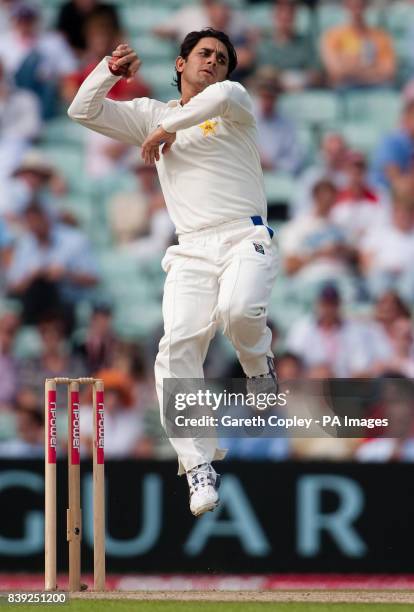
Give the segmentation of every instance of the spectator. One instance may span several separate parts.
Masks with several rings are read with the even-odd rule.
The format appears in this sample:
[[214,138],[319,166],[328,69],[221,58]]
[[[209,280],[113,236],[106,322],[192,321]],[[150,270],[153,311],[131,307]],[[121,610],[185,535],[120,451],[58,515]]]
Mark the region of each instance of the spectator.
[[6,76],[0,56],[0,176],[3,180],[10,175],[17,165],[24,151],[30,144],[33,139],[39,135],[41,124],[40,112],[36,97],[29,92],[13,87]]
[[225,31],[230,38],[234,41],[245,36],[249,33],[250,29],[247,22],[242,14],[236,11],[232,10],[230,6],[220,0],[200,0],[200,4],[193,6],[186,6],[181,8],[173,15],[169,15],[168,19],[153,30],[156,35],[165,38],[169,38],[173,39],[177,42],[181,42],[190,31],[199,30],[209,27],[215,28],[218,21],[223,25],[223,10],[217,6],[224,7],[224,13],[226,16],[226,27]]
[[278,356],[276,360],[277,373],[279,382],[300,380],[304,375],[305,370],[303,361],[297,354],[290,352],[286,352]]
[[61,5],[57,21],[57,28],[65,37],[68,43],[79,56],[85,51],[87,38],[85,32],[85,26],[88,19],[91,15],[96,14],[107,16],[114,28],[120,30],[120,23],[116,9],[112,4],[101,3],[97,0],[69,0]]
[[372,297],[377,297],[390,289],[396,290],[409,304],[414,300],[414,273],[412,265],[414,258],[414,184],[412,178],[399,179],[394,189],[393,196],[391,218],[389,223],[383,223],[369,230],[361,243],[359,251],[362,271],[366,278],[369,292]]
[[112,308],[108,304],[102,303],[97,303],[94,307],[88,326],[84,340],[75,344],[75,353],[81,356],[86,366],[86,370],[92,374],[101,369],[107,368],[113,365],[114,357],[118,345],[118,341],[112,326]]
[[231,39],[235,47],[238,58],[238,66],[232,74],[232,80],[240,81],[250,74],[253,67],[255,56],[254,48],[256,40],[256,36],[241,13],[233,10],[226,0],[202,0],[198,6],[186,6],[178,10],[175,15],[169,17],[167,21],[154,29],[154,33],[159,36],[174,39],[179,44],[190,31],[199,30],[208,27],[225,32]]
[[[67,101],[71,101],[74,97],[80,86],[85,79],[105,55],[111,55],[113,49],[120,43],[123,36],[116,22],[112,21],[111,14],[105,10],[97,9],[86,20],[85,25],[86,47],[82,64],[78,71],[70,75],[65,79],[64,96]],[[114,140],[104,135],[89,130],[86,136],[85,166],[87,174],[94,179],[101,179],[126,168],[128,159],[128,153],[133,150],[129,145]],[[131,81],[124,79],[118,80],[108,94],[108,98],[119,101],[123,101],[141,97],[148,97],[151,93],[150,88],[138,73]]]
[[390,341],[392,334],[392,327],[397,320],[401,318],[410,318],[410,310],[397,293],[389,289],[377,298],[374,308],[374,320],[379,327],[386,338]]
[[410,317],[396,319],[391,328],[391,341],[393,349],[393,355],[391,359],[384,367],[384,371],[396,373],[408,378],[414,379],[414,341],[413,324]]
[[293,175],[299,171],[303,161],[303,157],[295,128],[291,121],[280,114],[277,109],[277,100],[281,90],[277,71],[271,67],[263,67],[258,69],[251,83],[256,95],[254,102],[254,113],[256,118],[258,134],[258,147],[263,169],[271,171],[283,171]]
[[161,258],[164,254],[168,246],[172,244],[174,237],[174,228],[166,208],[164,200],[154,200],[150,205],[148,210],[149,214],[149,226],[147,235],[136,239],[122,246],[122,250],[134,258],[141,262],[153,259],[157,257]]
[[41,202],[42,206],[53,216],[57,216],[59,204],[57,200],[66,193],[66,183],[62,177],[55,169],[50,161],[40,150],[30,148],[24,155],[9,181],[3,184],[3,189],[0,193],[0,217],[4,217],[8,223],[17,225],[21,224],[23,212],[30,202],[34,200]]
[[336,377],[348,377],[357,376],[359,372],[364,371],[380,358],[368,341],[369,337],[365,328],[359,323],[345,319],[341,312],[341,300],[339,292],[334,285],[326,285],[322,289],[316,302],[314,313],[298,321],[289,331],[286,341],[286,349],[301,357],[308,368],[321,365],[328,366]]
[[51,314],[41,319],[37,327],[40,340],[40,356],[21,359],[19,370],[19,384],[22,391],[27,391],[27,395],[34,392],[40,402],[44,389],[44,382],[45,378],[64,377],[81,377],[86,375],[85,367],[80,359],[71,355],[70,348],[65,335],[66,321],[58,315]]
[[17,438],[5,441],[0,443],[0,458],[17,459],[39,459],[44,457],[44,425],[42,412],[40,406],[35,410],[30,410],[18,408],[16,412],[16,418]]
[[80,299],[90,297],[91,288],[96,285],[98,279],[96,263],[92,255],[89,242],[80,230],[53,222],[41,206],[35,202],[26,207],[24,218],[27,230],[17,241],[7,275],[8,291],[23,303],[23,321],[27,324],[35,324],[42,315],[56,309],[65,313],[69,328],[73,319],[74,306]]
[[[128,165],[136,177],[136,188],[130,192],[122,192],[115,194],[109,203],[109,220],[115,242],[120,245],[127,245],[150,231],[151,211],[163,210],[165,206],[155,167],[142,164],[135,148],[129,155]],[[171,235],[171,223],[169,232]]]
[[[144,416],[137,408],[136,399],[133,394],[133,380],[121,371],[114,369],[106,369],[97,373],[96,377],[103,380],[105,387],[105,427],[108,434],[105,438],[105,455],[109,458],[125,458],[139,453],[140,441],[144,449],[148,451],[148,442],[144,435]],[[82,436],[88,448],[92,451],[92,443],[93,435],[90,409],[81,411],[81,428]]]
[[382,29],[370,27],[366,21],[366,12],[367,0],[344,0],[344,4],[349,14],[349,23],[331,28],[323,35],[321,47],[322,59],[330,82],[334,87],[347,89],[381,87],[391,85],[394,79],[396,70],[396,60],[392,40],[388,34]]
[[[97,9],[88,16],[85,22],[84,30],[86,41],[85,51],[79,69],[65,79],[65,99],[70,103],[83,82],[105,55],[111,55],[113,50],[124,40],[124,35],[117,24],[106,10]],[[151,92],[149,87],[138,73],[131,81],[124,79],[118,80],[108,94],[109,98],[120,101],[129,100],[136,97],[148,97]]]
[[4,307],[0,313],[0,411],[6,409],[11,409],[16,395],[18,384],[18,376],[17,363],[13,353],[15,339],[20,325],[20,318],[15,309]]
[[383,138],[373,155],[371,167],[371,182],[378,188],[384,188],[390,190],[397,181],[405,176],[411,175],[414,170],[414,99],[407,101],[403,108],[401,126],[396,130]]
[[386,437],[379,437],[363,440],[355,454],[357,460],[363,462],[377,462],[414,461],[414,411],[412,382],[402,377],[393,377],[392,381],[384,379],[379,417],[387,418],[389,423],[385,433]]
[[331,221],[330,217],[336,198],[336,189],[332,182],[322,179],[314,185],[313,194],[314,200],[313,209],[310,213],[301,215],[286,224],[280,235],[280,247],[285,271],[288,275],[296,278],[299,290],[303,290],[303,283],[318,283],[334,279],[339,275],[348,274],[348,252],[344,232]]
[[298,190],[294,202],[294,215],[304,212],[308,212],[311,210],[313,201],[312,192],[316,182],[323,178],[327,178],[333,182],[337,189],[343,189],[347,182],[347,169],[348,151],[347,146],[343,138],[339,133],[326,133],[322,140],[319,158],[316,164],[308,168],[300,177],[298,183]]
[[346,171],[347,177],[347,185],[339,191],[336,203],[332,210],[331,217],[334,223],[341,227],[352,245],[357,246],[360,240],[368,229],[384,221],[386,217],[385,207],[381,201],[379,194],[368,184],[366,175],[367,165],[364,155],[356,151],[351,151],[348,155]]
[[282,88],[286,91],[295,91],[320,84],[322,77],[320,59],[310,36],[301,34],[296,31],[295,24],[297,9],[297,0],[275,0],[273,11],[273,28],[269,35],[264,37],[258,48],[258,63],[262,66],[271,65],[279,71]]
[[40,32],[40,16],[36,8],[29,4],[17,3],[12,13],[11,29],[0,38],[0,59],[3,63],[6,73],[15,80],[17,86],[32,91],[39,99],[43,118],[48,119],[56,115],[62,78],[75,70],[76,60],[64,39],[56,32]]

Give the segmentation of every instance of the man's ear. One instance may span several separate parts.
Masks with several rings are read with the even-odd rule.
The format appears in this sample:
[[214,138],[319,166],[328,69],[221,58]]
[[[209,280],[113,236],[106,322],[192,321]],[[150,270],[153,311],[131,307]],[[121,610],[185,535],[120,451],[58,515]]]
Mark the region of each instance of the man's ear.
[[178,73],[182,73],[185,65],[186,64],[186,60],[180,56],[178,56],[175,62],[175,66]]

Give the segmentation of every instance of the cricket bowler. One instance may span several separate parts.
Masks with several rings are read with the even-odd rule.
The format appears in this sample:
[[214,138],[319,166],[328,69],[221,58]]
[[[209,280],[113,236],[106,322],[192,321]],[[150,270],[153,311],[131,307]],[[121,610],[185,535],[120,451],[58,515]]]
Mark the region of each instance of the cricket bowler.
[[[163,421],[163,380],[169,378],[203,378],[203,365],[209,345],[217,329],[221,328],[234,347],[247,378],[247,388],[251,392],[266,379],[274,392],[276,383],[271,346],[271,333],[267,325],[267,308],[277,269],[277,250],[272,230],[267,226],[267,208],[262,171],[256,144],[256,127],[249,95],[241,84],[228,80],[237,63],[237,54],[227,34],[209,28],[189,33],[183,41],[175,63],[176,83],[181,98],[164,103],[147,97],[119,103],[105,97],[119,78],[133,78],[141,63],[136,53],[126,44],[119,45],[109,57],[105,57],[82,84],[68,111],[69,117],[87,127],[122,142],[141,147],[142,159],[148,164],[155,163],[168,210],[176,229],[179,244],[168,249],[162,263],[166,276],[163,303],[164,335],[160,342],[155,365],[156,386]],[[223,459],[226,450],[218,448],[217,438],[169,438],[178,455],[179,474],[186,474],[190,492],[190,510],[197,517],[219,505],[219,476],[211,465],[214,460]]]

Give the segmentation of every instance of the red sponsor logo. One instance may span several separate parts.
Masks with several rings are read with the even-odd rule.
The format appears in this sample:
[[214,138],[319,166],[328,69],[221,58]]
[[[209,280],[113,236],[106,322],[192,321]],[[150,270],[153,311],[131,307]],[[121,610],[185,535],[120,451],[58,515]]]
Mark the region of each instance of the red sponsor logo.
[[79,396],[79,391],[72,391],[71,394],[71,465],[80,465],[80,419]]
[[48,421],[47,425],[48,429],[48,434],[47,441],[48,447],[47,451],[48,455],[48,464],[56,464],[57,433],[56,408],[56,390],[49,390],[47,399],[48,405]]
[[95,417],[96,421],[96,436],[97,462],[99,464],[104,464],[104,393],[101,391],[96,391],[96,413]]

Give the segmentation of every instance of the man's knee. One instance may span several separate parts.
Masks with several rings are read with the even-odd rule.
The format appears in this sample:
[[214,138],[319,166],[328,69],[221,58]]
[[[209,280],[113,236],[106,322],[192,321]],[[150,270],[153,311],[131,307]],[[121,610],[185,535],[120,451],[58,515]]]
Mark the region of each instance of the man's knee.
[[218,305],[218,315],[222,323],[223,327],[225,333],[232,333],[232,331],[242,331],[246,325],[249,326],[263,323],[265,325],[266,317],[266,309],[263,305],[242,299],[235,299],[228,303],[222,303]]

